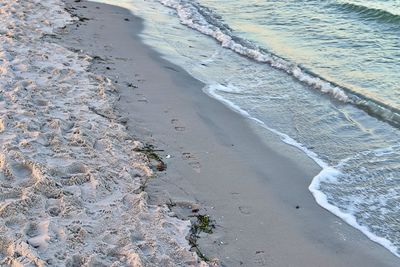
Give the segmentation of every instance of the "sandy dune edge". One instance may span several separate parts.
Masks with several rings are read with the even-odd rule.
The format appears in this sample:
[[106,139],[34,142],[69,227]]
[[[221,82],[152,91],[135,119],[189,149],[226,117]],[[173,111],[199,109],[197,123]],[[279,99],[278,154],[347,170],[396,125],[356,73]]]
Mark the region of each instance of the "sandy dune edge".
[[153,175],[145,156],[134,150],[142,145],[130,137],[113,107],[118,96],[109,79],[87,72],[91,58],[77,54],[53,43],[46,42],[43,36],[75,20],[63,9],[63,4],[58,0],[0,0],[0,232],[0,266],[174,266],[203,265],[190,250],[185,236],[189,233],[189,223],[169,216],[169,210],[165,207],[147,205],[147,193],[141,189],[144,181]]

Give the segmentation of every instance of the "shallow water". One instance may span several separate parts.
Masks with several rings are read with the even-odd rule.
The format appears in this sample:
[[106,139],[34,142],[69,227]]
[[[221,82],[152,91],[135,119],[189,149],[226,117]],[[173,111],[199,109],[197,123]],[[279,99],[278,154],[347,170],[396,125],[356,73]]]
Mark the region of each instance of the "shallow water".
[[323,1],[229,1],[201,0],[200,3],[215,10],[234,31],[235,35],[252,41],[259,46],[288,59],[293,63],[302,65],[328,80],[372,98],[377,99],[398,108],[400,103],[400,77],[397,73],[400,69],[400,1],[343,1],[339,0]]
[[284,142],[296,146],[317,162],[324,169],[313,181],[310,188],[318,203],[363,232],[371,239],[383,245],[398,257],[400,245],[400,141],[399,128],[390,125],[397,124],[397,110],[400,106],[400,62],[400,4],[396,1],[240,1],[203,0],[199,1],[153,0],[148,1],[128,0],[120,1],[108,0],[103,2],[120,5],[131,9],[133,13],[145,19],[145,29],[142,35],[146,42],[161,52],[168,59],[184,68],[207,85],[204,91],[256,122],[260,126],[278,134]]

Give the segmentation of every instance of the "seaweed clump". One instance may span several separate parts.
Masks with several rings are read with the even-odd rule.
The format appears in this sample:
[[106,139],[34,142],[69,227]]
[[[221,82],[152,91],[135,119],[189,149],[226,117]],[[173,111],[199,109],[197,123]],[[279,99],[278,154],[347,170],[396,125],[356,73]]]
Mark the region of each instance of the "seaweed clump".
[[196,252],[201,259],[207,262],[208,262],[212,261],[205,255],[200,251],[197,240],[200,238],[200,233],[212,234],[215,227],[214,221],[210,219],[209,215],[205,215],[199,214],[198,215],[194,215],[191,217],[196,217],[196,221],[192,222],[191,231],[190,229],[189,244],[191,245],[191,249]]

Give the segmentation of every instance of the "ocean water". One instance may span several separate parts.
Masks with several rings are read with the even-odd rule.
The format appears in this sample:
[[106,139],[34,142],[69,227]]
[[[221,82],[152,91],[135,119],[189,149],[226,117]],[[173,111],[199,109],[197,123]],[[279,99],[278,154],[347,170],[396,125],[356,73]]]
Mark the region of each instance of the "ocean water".
[[181,66],[195,77],[206,84],[204,91],[253,121],[259,126],[278,135],[282,141],[299,148],[321,166],[322,172],[312,179],[309,189],[319,204],[391,251],[395,256],[400,256],[400,33],[400,2],[395,0],[322,0],[318,1],[202,0],[193,1],[181,0],[100,0],[125,7],[145,20],[144,40],[159,51],[169,60]]

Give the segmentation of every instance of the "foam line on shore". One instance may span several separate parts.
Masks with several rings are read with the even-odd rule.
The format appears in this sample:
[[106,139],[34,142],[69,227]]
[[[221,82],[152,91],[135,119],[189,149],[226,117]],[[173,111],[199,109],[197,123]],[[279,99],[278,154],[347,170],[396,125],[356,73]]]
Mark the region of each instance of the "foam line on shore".
[[360,225],[357,221],[355,216],[351,214],[343,212],[341,209],[329,203],[327,195],[319,189],[322,182],[335,182],[337,177],[344,174],[340,170],[339,166],[333,167],[322,160],[317,154],[306,147],[289,136],[275,129],[270,127],[262,121],[254,117],[234,103],[223,97],[217,93],[218,91],[227,92],[234,90],[220,84],[213,84],[204,87],[203,91],[212,98],[216,99],[224,104],[232,110],[253,121],[265,129],[279,136],[282,141],[287,144],[295,147],[299,149],[320,166],[322,170],[313,178],[311,183],[308,188],[319,205],[332,213],[344,221],[351,226],[365,234],[369,239],[383,246],[396,256],[400,258],[400,255],[393,243],[386,239],[378,236],[371,232],[366,226]]
[[360,92],[328,80],[309,69],[305,67],[301,67],[282,57],[257,46],[250,41],[234,35],[232,29],[226,24],[221,21],[219,15],[208,8],[201,5],[195,1],[179,0],[157,0],[163,5],[175,10],[182,24],[213,38],[220,43],[222,47],[229,49],[243,56],[261,63],[265,63],[276,69],[281,70],[285,72],[304,84],[325,94],[327,94],[340,101],[346,103],[350,103],[367,112],[371,115],[398,127],[400,127],[400,110],[382,100],[370,97]]

